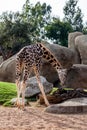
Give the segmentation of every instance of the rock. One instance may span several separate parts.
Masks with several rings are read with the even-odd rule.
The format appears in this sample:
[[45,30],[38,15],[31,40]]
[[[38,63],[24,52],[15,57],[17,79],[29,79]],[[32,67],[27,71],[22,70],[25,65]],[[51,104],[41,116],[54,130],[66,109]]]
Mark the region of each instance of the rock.
[[[72,60],[74,60],[73,56],[74,58],[74,54],[73,51],[65,47],[64,47],[54,44],[53,45],[47,44],[46,47],[48,47],[60,62],[63,66],[64,68],[68,67],[67,68],[71,67],[74,61]],[[12,57],[4,61],[0,66],[0,81],[13,82],[15,82],[15,56]],[[42,67],[40,71],[40,75],[41,75],[46,78],[48,82],[54,83],[59,80],[57,71],[46,61],[44,61]],[[33,72],[30,76],[30,77],[34,76],[34,74]]]
[[75,61],[74,65],[75,64],[79,64],[80,62],[80,56],[78,50],[76,49],[75,42],[76,37],[83,35],[81,32],[76,32],[72,33],[69,33],[68,38],[68,48],[72,50],[74,52],[75,56],[74,55]]
[[15,82],[15,56],[12,57],[8,59],[3,62],[2,63],[0,66],[0,81],[9,82]]
[[[56,44],[46,44],[45,46],[50,50],[59,61],[62,65],[64,69],[65,68],[70,68],[73,64],[75,62],[74,59],[74,55],[73,51],[69,49],[66,47],[61,46]],[[46,78],[47,80],[48,81],[52,83],[54,83],[59,80],[57,71],[47,62],[45,62],[47,61],[43,62],[43,64],[42,68],[40,72],[40,74]]]
[[75,99],[70,99],[62,103],[53,105],[50,106],[45,109],[45,112],[53,113],[60,114],[70,114],[79,113],[83,113],[87,112],[87,98],[73,98]]
[[57,70],[56,72],[55,68],[52,67],[51,64],[47,63],[49,62],[44,61],[42,66],[40,70],[40,75],[46,78],[47,81],[51,83],[54,83],[59,80]]
[[83,64],[87,64],[87,35],[81,35],[77,37],[76,36],[75,43],[76,47],[79,52],[80,56],[81,63]]
[[75,88],[82,88],[87,89],[87,65],[79,64],[74,64],[76,65],[72,65],[74,66],[70,68],[67,73],[65,84],[66,87],[77,89]]
[[63,67],[64,68],[70,68],[74,63],[74,55],[73,51],[66,47],[61,46],[56,44],[47,44],[46,46],[54,55],[59,61]]
[[[40,89],[39,89],[36,77],[32,77],[28,79],[27,82],[27,87],[25,93],[25,97],[30,97],[39,93],[40,93]],[[53,88],[53,84],[48,82],[44,77],[40,76],[41,82],[42,83],[44,87],[45,93],[49,93],[52,89]]]
[[73,49],[75,49],[75,38],[78,36],[80,36],[84,34],[80,32],[72,32],[74,33],[69,33],[68,38],[68,48]]
[[[3,62],[2,63],[0,66],[0,81],[9,82],[15,82],[15,71],[16,63],[15,65],[16,56],[14,56],[8,59]],[[45,62],[43,62],[42,69],[40,71],[40,75],[44,76],[49,82],[53,83],[58,80],[58,75],[56,71],[49,63]],[[35,75],[34,72],[29,76],[31,77]]]
[[0,56],[0,65],[3,61],[3,58],[4,57]]

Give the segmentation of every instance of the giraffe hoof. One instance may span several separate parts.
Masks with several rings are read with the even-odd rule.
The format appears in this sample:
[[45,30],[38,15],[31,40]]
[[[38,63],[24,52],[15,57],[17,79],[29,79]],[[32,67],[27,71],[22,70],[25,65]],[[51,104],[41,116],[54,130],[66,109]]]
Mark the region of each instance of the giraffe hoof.
[[21,100],[16,100],[15,104],[14,102],[14,107],[15,105],[18,109],[22,109],[22,111],[25,107],[25,105],[22,101],[21,103]]
[[22,108],[22,111],[26,111],[26,108]]

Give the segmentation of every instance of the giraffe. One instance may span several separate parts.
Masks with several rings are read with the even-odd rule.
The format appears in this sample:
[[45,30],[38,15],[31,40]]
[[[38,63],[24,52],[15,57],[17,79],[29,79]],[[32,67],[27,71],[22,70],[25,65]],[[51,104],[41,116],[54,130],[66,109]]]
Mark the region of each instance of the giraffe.
[[[17,104],[18,108],[22,107],[23,109],[25,105],[24,101],[25,95],[26,83],[27,79],[29,76],[32,70],[33,69],[36,76],[36,77],[38,84],[40,90],[42,94],[46,105],[48,106],[50,105],[46,97],[46,94],[45,94],[43,86],[40,79],[39,71],[42,64],[42,58],[46,59],[57,71],[61,69],[62,69],[62,67],[60,63],[52,53],[41,43],[37,43],[35,44],[23,47],[17,54],[16,57],[16,78],[17,94]],[[20,97],[22,93],[22,102],[20,102]],[[21,74],[22,76],[22,82],[21,79]]]

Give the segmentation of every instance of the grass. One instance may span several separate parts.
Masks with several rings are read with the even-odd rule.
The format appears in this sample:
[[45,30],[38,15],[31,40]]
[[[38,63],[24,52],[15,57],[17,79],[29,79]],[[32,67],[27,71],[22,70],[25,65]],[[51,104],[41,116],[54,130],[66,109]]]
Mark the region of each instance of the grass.
[[[0,105],[9,106],[13,106],[12,102],[11,104],[11,99],[17,97],[16,85],[13,83],[4,82],[0,82]],[[36,101],[36,97],[32,97],[30,98],[26,99],[29,101]]]
[[16,87],[14,83],[0,82],[0,104],[6,106],[7,106],[11,105],[10,100],[15,97],[17,96]]

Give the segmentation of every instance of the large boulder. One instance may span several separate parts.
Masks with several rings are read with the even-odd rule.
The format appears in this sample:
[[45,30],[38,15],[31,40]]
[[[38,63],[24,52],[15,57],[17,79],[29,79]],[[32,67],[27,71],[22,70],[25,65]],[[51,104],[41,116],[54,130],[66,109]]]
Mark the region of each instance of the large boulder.
[[3,58],[4,57],[0,56],[0,65],[3,61]]
[[74,99],[70,99],[64,102],[59,104],[55,104],[50,106],[45,109],[45,111],[49,113],[62,114],[71,114],[82,113],[86,113],[87,111],[87,98],[72,98]]
[[74,33],[69,33],[68,38],[68,48],[72,50],[75,54],[75,58],[74,56],[75,60],[75,64],[79,64],[80,62],[80,56],[75,44],[75,39],[79,36],[83,35],[83,33],[79,32],[72,32]]
[[75,45],[78,51],[79,51],[81,63],[83,64],[87,64],[87,35],[81,35],[77,37],[76,37],[75,41]]
[[[74,56],[75,56],[72,50],[71,50],[66,47],[61,46],[56,44],[45,44],[45,45],[53,54],[59,61],[63,67],[64,68],[69,68],[73,65],[74,61]],[[44,61],[41,69],[40,74],[46,78],[47,80],[48,81],[52,83],[54,83],[59,80],[57,70],[56,72],[55,68],[52,67],[48,62]]]
[[76,65],[72,65],[74,66],[70,68],[67,73],[65,84],[66,87],[71,88],[75,88],[73,89],[80,88],[87,89],[87,65],[79,64],[74,64]]
[[[46,47],[52,52],[62,65],[64,68],[70,68],[74,62],[74,55],[73,51],[65,47],[60,46],[55,44],[46,44]],[[15,56],[12,57],[3,62],[0,66],[0,81],[2,81],[15,82]],[[55,68],[52,67],[47,61],[43,61],[43,63],[42,67],[40,71],[40,75],[41,75],[46,78],[48,82],[54,83],[59,80],[58,77],[57,70],[56,72]],[[30,77],[34,76],[33,72]]]
[[55,44],[46,44],[46,46],[54,55],[59,61],[63,67],[64,68],[70,68],[73,64],[75,61],[74,60],[74,56],[75,56],[72,50],[66,47]]
[[[40,91],[36,77],[35,76],[30,78],[27,80],[27,85],[25,93],[25,97],[30,97],[35,95],[39,93],[40,93]],[[44,77],[40,76],[41,84],[42,82],[45,92],[45,93],[49,93],[52,89],[53,88],[53,84],[48,82]]]
[[16,56],[14,56],[8,59],[3,62],[2,63],[0,66],[0,81],[11,82],[15,82],[15,60]]

